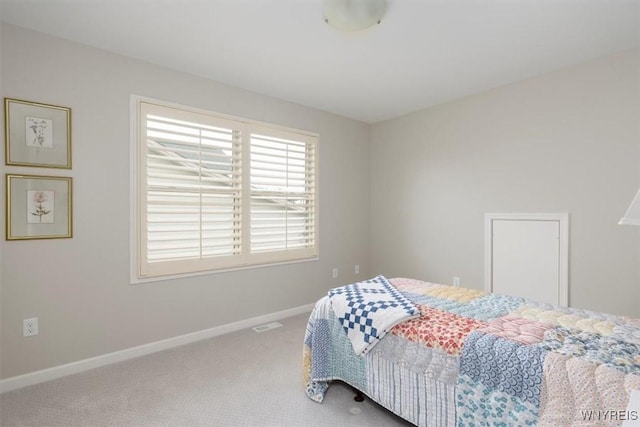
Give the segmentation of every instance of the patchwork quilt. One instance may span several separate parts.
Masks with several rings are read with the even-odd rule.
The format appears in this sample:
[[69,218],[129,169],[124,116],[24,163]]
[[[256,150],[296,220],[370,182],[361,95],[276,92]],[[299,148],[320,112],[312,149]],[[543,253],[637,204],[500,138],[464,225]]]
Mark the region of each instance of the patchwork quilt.
[[318,301],[309,319],[304,343],[303,370],[306,395],[320,403],[331,381],[340,380],[355,387],[386,408],[418,426],[623,426],[640,424],[640,412],[628,407],[630,392],[640,389],[640,320],[589,311],[537,303],[524,299],[408,279],[392,279],[387,283],[421,312],[419,317],[412,316],[398,324],[366,350],[358,352],[345,331],[343,314],[335,313],[329,296]]

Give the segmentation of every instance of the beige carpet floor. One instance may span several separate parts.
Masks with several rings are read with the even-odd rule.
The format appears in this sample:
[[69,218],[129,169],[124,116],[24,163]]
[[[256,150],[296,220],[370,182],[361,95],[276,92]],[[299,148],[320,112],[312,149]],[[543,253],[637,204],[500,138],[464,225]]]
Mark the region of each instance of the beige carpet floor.
[[352,390],[340,383],[332,384],[322,405],[309,400],[304,393],[301,377],[301,354],[307,318],[306,314],[281,320],[283,327],[260,333],[248,329],[173,349],[16,390],[0,395],[0,425],[4,427],[143,426],[298,426],[302,427],[327,426],[406,426],[410,425],[367,399],[363,403],[354,402]]

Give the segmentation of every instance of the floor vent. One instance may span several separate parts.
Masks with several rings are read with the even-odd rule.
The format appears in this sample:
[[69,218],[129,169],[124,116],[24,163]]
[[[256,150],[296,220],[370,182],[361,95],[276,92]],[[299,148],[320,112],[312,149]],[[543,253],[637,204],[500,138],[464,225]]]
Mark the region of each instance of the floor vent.
[[263,332],[283,326],[282,325],[282,324],[278,322],[273,322],[257,326],[252,328],[254,331],[259,333]]

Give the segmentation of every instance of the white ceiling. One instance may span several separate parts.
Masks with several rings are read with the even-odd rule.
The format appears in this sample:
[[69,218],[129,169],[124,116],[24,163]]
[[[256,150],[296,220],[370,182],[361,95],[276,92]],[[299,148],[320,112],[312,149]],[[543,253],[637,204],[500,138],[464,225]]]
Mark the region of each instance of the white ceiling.
[[1,0],[1,18],[5,22],[51,34],[264,94],[371,123],[390,118],[618,51],[640,46],[640,0],[388,0],[388,11],[381,24],[371,29],[355,33],[340,33],[322,21],[322,0]]

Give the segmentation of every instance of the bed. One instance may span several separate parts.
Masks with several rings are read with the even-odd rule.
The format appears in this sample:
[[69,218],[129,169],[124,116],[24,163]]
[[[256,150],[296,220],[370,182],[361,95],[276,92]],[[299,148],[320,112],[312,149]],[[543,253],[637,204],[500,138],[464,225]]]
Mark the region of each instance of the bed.
[[[334,289],[317,303],[309,318],[303,349],[303,379],[307,397],[321,403],[330,384],[337,380],[347,383],[390,411],[418,426],[538,425],[543,426],[616,426],[639,421],[639,412],[628,403],[640,395],[640,320],[631,318],[539,303],[525,299],[403,278],[389,279],[379,276],[370,280]],[[403,312],[395,319],[383,319],[389,326],[373,327],[379,333],[372,338],[369,315],[355,308],[378,307],[373,301],[388,297],[400,300],[393,310]]]

